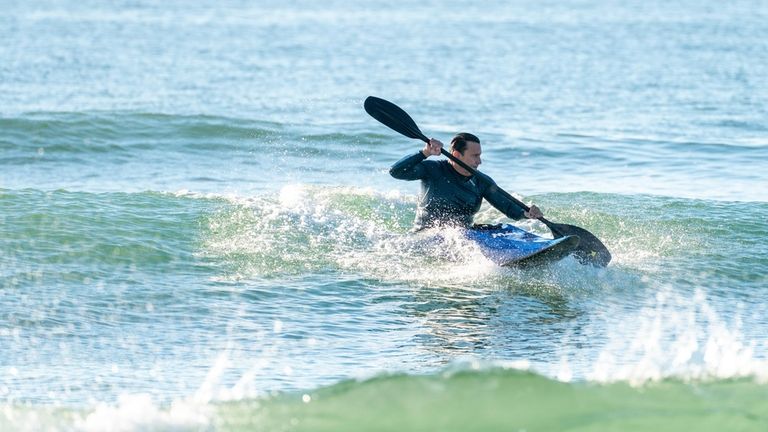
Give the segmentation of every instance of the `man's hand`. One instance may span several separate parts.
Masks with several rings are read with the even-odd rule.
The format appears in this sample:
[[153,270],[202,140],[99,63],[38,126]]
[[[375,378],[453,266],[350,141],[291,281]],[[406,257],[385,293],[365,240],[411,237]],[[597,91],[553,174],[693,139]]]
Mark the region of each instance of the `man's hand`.
[[527,218],[532,219],[538,219],[543,217],[543,214],[539,208],[535,205],[531,205],[529,211],[524,212],[524,216]]
[[427,157],[434,155],[440,155],[443,144],[442,142],[434,138],[430,138],[429,142],[424,145],[426,146],[422,149],[422,153]]

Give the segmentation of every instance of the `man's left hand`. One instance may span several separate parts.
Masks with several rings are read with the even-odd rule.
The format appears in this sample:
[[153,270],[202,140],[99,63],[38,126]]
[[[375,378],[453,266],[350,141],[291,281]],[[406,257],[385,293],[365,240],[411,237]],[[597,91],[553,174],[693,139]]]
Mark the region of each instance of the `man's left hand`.
[[544,217],[543,214],[539,208],[535,205],[531,205],[528,211],[524,212],[524,216],[527,218],[532,219],[539,219],[543,217]]

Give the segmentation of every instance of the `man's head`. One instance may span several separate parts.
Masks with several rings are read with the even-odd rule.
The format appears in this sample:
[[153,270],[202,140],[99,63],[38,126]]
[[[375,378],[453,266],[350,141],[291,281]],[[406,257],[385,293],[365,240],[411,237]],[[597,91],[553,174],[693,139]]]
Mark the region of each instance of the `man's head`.
[[[479,138],[473,134],[467,133],[458,133],[451,141],[450,148],[451,154],[466,164],[475,169],[481,164],[481,147]],[[452,162],[451,163],[456,171],[465,176],[469,176],[472,174],[459,166],[456,163]]]

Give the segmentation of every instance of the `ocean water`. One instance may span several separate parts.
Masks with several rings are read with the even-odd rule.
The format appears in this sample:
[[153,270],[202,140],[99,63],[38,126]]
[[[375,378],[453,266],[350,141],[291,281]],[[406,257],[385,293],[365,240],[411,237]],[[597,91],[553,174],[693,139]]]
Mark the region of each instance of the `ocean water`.
[[[0,16],[0,285],[0,431],[324,431],[363,430],[768,431],[768,171],[768,4],[760,1],[423,1],[185,1],[5,1]],[[361,107],[368,94],[391,100],[411,114],[425,134],[447,141],[458,131],[475,132],[483,142],[483,171],[525,202],[538,204],[550,220],[584,227],[604,241],[615,257],[605,270],[582,266],[572,258],[535,269],[499,268],[453,231],[441,245],[428,245],[409,233],[419,185],[389,178],[388,166],[421,146],[374,121]],[[475,220],[486,223],[511,222],[485,206]],[[517,225],[548,236],[545,225],[527,220]]]

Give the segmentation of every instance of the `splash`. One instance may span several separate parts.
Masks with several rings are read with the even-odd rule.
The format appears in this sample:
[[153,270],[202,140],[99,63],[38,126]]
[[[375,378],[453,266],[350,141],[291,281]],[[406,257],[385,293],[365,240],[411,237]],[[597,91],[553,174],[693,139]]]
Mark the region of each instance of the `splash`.
[[327,188],[302,185],[291,185],[282,188],[277,198],[263,197],[229,200],[235,205],[225,209],[210,218],[204,247],[208,254],[234,265],[228,277],[233,280],[309,272],[332,268],[336,270],[356,272],[384,280],[416,280],[438,282],[453,280],[470,280],[493,272],[493,265],[483,257],[479,250],[455,230],[441,232],[437,242],[435,233],[415,236],[408,233],[412,216],[413,202],[396,194],[381,194],[369,189],[347,188]]
[[755,353],[760,347],[758,340],[746,340],[741,330],[741,321],[738,316],[730,324],[724,321],[716,309],[712,306],[703,290],[697,288],[691,298],[669,288],[659,292],[638,311],[634,322],[626,321],[612,332],[610,341],[597,358],[588,379],[599,382],[627,381],[636,385],[646,382],[674,378],[686,380],[727,379],[753,377],[762,382],[768,381],[768,364]]

